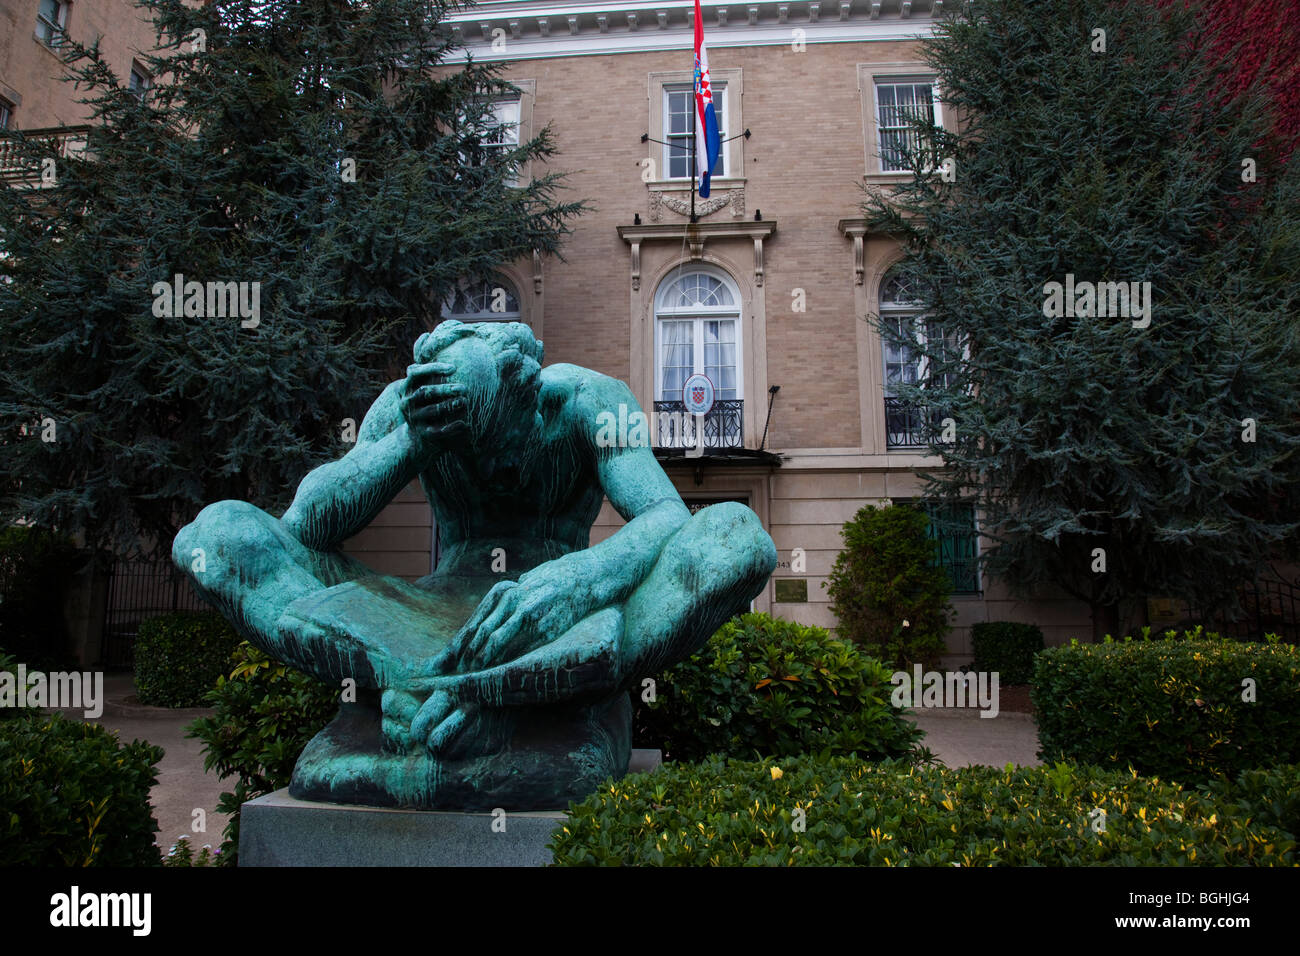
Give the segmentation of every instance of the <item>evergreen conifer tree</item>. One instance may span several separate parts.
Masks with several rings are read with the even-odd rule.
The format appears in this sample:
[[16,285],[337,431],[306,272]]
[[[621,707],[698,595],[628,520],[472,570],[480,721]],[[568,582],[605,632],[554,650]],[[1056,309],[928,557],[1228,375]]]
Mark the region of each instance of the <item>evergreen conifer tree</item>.
[[[558,201],[563,176],[543,168],[555,149],[548,130],[515,146],[499,144],[491,103],[514,90],[491,65],[447,63],[454,41],[438,23],[450,7],[441,0],[215,0],[198,8],[175,0],[144,0],[158,31],[157,49],[142,58],[154,79],[148,89],[134,92],[114,74],[97,49],[66,44],[71,72],[96,114],[85,153],[57,157],[43,141],[21,143],[34,169],[53,158],[47,189],[0,189],[0,501],[5,521],[26,520],[75,532],[120,554],[167,549],[176,530],[210,501],[233,497],[281,509],[307,469],[342,452],[378,388],[407,365],[414,335],[433,325],[453,284],[534,252],[554,254],[583,203]],[[245,295],[239,312],[223,297],[237,287]],[[203,284],[203,296],[191,297],[189,282]]]
[[[1173,595],[1205,608],[1230,602],[1232,590],[1296,537],[1300,496],[1300,176],[1277,135],[1269,93],[1261,81],[1241,89],[1222,82],[1222,41],[1196,3],[1163,5],[1105,0],[1002,0],[966,5],[924,45],[946,109],[962,121],[955,133],[917,127],[917,145],[906,152],[914,176],[895,191],[874,191],[864,204],[873,227],[901,236],[907,250],[899,268],[927,318],[900,334],[875,317],[884,338],[921,356],[923,382],[898,388],[900,397],[927,408],[931,447],[944,467],[926,476],[929,497],[975,500],[993,546],[982,555],[986,570],[1027,594],[1053,584],[1092,605],[1095,636],[1114,632],[1136,598]],[[1138,298],[1126,311],[1110,285],[1102,308],[1098,283],[1120,283]]]

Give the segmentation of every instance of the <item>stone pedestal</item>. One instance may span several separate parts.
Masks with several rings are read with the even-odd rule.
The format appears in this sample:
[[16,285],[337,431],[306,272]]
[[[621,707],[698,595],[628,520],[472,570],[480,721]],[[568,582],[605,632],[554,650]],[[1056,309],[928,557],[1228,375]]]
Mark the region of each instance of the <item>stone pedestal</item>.
[[[547,845],[553,832],[565,818],[564,811],[496,812],[417,811],[354,806],[299,800],[290,796],[286,788],[245,803],[241,810],[239,861],[241,866],[540,866],[552,861]],[[660,751],[634,750],[629,772],[649,772],[660,763]]]

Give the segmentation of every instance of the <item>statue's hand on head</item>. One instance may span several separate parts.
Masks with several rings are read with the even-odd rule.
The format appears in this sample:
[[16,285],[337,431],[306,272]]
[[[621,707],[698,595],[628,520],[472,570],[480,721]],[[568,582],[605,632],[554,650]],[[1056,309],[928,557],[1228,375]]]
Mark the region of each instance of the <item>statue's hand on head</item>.
[[444,449],[452,441],[468,432],[467,402],[465,396],[466,388],[464,384],[449,381],[456,367],[447,362],[427,362],[409,365],[401,403],[402,415],[423,455],[432,455]]

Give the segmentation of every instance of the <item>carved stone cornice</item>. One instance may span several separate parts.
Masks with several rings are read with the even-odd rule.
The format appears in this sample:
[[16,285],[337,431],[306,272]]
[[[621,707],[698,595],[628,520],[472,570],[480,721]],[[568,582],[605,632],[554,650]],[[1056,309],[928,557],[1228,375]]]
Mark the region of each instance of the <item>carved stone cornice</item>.
[[[512,59],[688,48],[693,40],[694,0],[531,0],[482,0],[469,8],[450,11],[439,28],[459,40],[476,59]],[[791,0],[739,4],[728,0],[701,0],[711,47],[790,44],[790,24],[802,24],[804,43],[909,40],[929,33],[935,16],[942,7],[941,0]],[[494,36],[508,41],[492,43],[495,30],[504,31]],[[464,57],[453,53],[448,62]]]
[[639,290],[641,275],[641,244],[648,242],[665,242],[684,243],[689,247],[692,260],[702,258],[705,243],[719,239],[750,239],[753,244],[755,285],[762,286],[764,277],[764,261],[763,242],[776,231],[777,224],[775,220],[740,222],[724,221],[715,222],[642,224],[617,227],[620,238],[629,244],[631,253],[631,281],[633,290]]

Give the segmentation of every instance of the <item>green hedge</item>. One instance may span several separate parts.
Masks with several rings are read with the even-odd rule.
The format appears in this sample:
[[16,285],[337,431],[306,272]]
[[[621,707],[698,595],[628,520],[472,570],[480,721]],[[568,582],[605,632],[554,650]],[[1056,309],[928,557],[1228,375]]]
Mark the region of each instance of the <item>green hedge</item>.
[[[1300,654],[1294,645],[1240,643],[1198,631],[1176,637],[1071,645],[1046,650],[1037,656],[1033,696],[1039,730],[1040,754],[1047,761],[1064,760],[1134,770],[1187,784],[1274,763],[1291,763],[1300,760]],[[1255,702],[1246,701],[1245,679],[1254,681]]]
[[163,757],[163,749],[138,740],[126,745],[100,726],[67,719],[58,714],[28,715],[0,723],[0,866],[55,866],[60,867],[157,865],[161,860],[153,839],[158,829],[149,802],[150,787],[156,782],[157,764]]
[[666,759],[694,760],[710,754],[747,757],[817,752],[858,755],[865,758],[898,757],[913,752],[922,734],[891,705],[890,670],[848,642],[833,638],[825,629],[804,626],[764,614],[746,614],[725,624],[698,653],[656,678],[654,702],[639,707],[636,731],[637,745],[663,748]]
[[232,667],[232,656],[241,639],[225,619],[215,611],[179,611],[151,618],[141,622],[135,644],[135,683],[139,700],[144,704],[167,707],[190,707],[203,705],[205,696]]
[[0,645],[35,669],[45,671],[63,669],[69,662],[69,637],[62,613],[68,586],[77,569],[88,560],[88,555],[79,551],[68,537],[35,527],[11,526],[0,531]]
[[653,773],[632,775],[569,808],[570,818],[553,833],[551,845],[556,865],[1054,865],[1290,865],[1296,862],[1294,794],[1300,787],[1300,768],[1291,766],[1260,775],[1245,787],[1235,784],[1204,792],[1184,791],[1171,784],[1126,773],[1063,765],[1019,769],[918,767],[887,763],[870,765],[850,758],[797,757],[787,760],[666,765]]
[[234,866],[237,862],[240,806],[246,801],[288,785],[297,758],[308,742],[339,712],[341,690],[271,659],[246,641],[236,647],[230,677],[220,677],[205,699],[216,711],[213,716],[202,718],[190,725],[186,736],[202,740],[205,770],[216,769],[221,778],[235,777],[234,790],[221,793],[217,811],[230,815],[216,864]]
[[971,640],[974,659],[972,668],[979,672],[998,672],[1001,685],[1027,684],[1032,680],[1035,655],[1044,649],[1044,636],[1036,625],[1011,622],[980,622],[972,625]]

